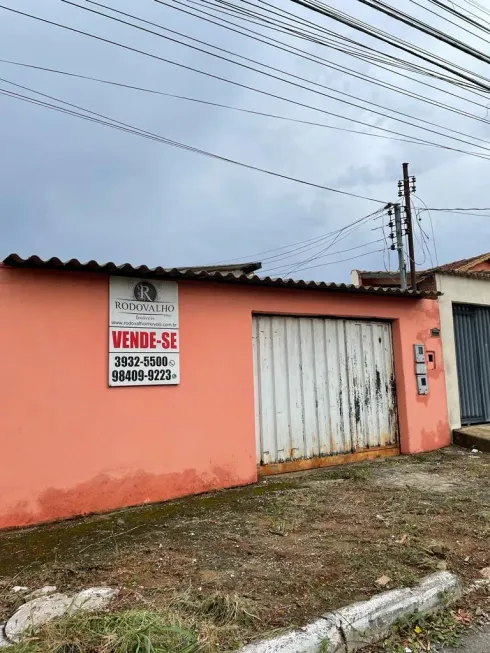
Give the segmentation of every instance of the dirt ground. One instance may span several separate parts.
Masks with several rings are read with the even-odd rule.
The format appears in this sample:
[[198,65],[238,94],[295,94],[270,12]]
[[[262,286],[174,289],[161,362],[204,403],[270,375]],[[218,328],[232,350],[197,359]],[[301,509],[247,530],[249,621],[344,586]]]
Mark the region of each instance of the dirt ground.
[[[0,622],[23,600],[11,588],[17,585],[33,589],[50,584],[65,592],[98,584],[123,587],[118,607],[143,605],[163,611],[171,605],[186,623],[186,618],[218,649],[229,649],[263,634],[305,623],[321,614],[386,589],[413,584],[419,578],[447,565],[469,583],[479,577],[479,570],[490,565],[490,454],[473,454],[456,447],[428,454],[387,459],[268,478],[253,486],[34,528],[0,533]],[[221,628],[222,612],[212,612],[217,598],[237,607],[234,621]],[[384,575],[392,580],[382,588],[375,582]]]

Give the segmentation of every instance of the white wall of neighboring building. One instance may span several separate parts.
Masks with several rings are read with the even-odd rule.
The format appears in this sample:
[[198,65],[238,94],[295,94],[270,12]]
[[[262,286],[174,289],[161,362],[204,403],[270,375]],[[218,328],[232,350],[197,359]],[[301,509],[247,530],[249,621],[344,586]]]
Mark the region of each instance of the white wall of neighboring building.
[[461,419],[455,341],[453,318],[453,303],[490,306],[490,280],[452,275],[436,274],[436,289],[444,294],[439,298],[439,302],[444,363],[450,427],[453,429],[461,427]]
[[351,283],[357,286],[361,285],[360,284],[360,275],[358,270],[354,269],[351,272]]

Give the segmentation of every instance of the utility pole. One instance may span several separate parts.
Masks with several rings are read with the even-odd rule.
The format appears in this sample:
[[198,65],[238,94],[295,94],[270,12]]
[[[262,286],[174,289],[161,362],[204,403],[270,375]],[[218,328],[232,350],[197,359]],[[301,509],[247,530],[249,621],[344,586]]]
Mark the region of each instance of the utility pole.
[[[415,185],[415,176],[410,180],[408,172],[408,163],[403,163],[403,193],[405,200],[406,232],[408,239],[409,258],[410,270],[410,276],[411,286],[413,290],[417,290],[417,283],[415,257],[411,204],[410,191],[411,193],[410,182]],[[399,181],[399,187],[401,190],[402,183]]]
[[[401,207],[399,203],[393,204],[394,210],[396,240],[396,245],[392,244],[392,249],[396,249],[398,252],[399,269],[400,279],[400,286],[402,290],[407,290],[407,281],[406,266],[403,249],[403,232],[401,212]],[[390,225],[392,225],[391,218],[390,219]],[[391,217],[391,208],[389,214]]]

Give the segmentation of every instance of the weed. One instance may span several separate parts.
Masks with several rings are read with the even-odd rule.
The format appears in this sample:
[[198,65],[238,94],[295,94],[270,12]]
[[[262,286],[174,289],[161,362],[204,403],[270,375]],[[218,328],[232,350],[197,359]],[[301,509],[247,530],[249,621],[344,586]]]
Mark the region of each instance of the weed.
[[475,478],[484,477],[488,475],[488,469],[477,462],[477,463],[470,461],[467,470],[467,475],[471,478]]
[[430,456],[426,456],[428,455],[423,453],[421,454],[413,454],[410,458],[410,462],[422,464],[424,464],[430,461]]
[[329,643],[330,642],[326,639],[325,639],[321,642],[318,653],[329,653],[329,647],[330,649]]
[[250,602],[237,594],[230,594],[218,591],[208,595],[196,594],[191,588],[173,599],[170,607],[190,615],[195,619],[208,619],[218,626],[223,626],[233,624],[247,624],[259,618],[254,612]]
[[9,649],[10,653],[176,653],[197,653],[200,649],[196,636],[192,631],[185,630],[162,615],[144,610],[135,610],[108,614],[90,614],[81,612],[77,614],[51,622]]
[[355,467],[351,470],[350,479],[356,481],[361,481],[361,482],[370,480],[373,476],[373,466],[366,466],[364,467]]
[[477,514],[480,519],[485,522],[490,522],[490,510],[482,510],[477,513]]
[[385,640],[378,650],[387,653],[404,653],[408,648],[415,653],[432,650],[434,644],[450,647],[458,646],[465,627],[448,608],[435,614],[428,614],[415,613],[399,620],[394,626],[392,636]]
[[368,463],[361,464],[363,463],[344,467],[340,467],[336,469],[328,469],[324,474],[317,476],[317,480],[327,479],[330,480],[340,479],[344,480],[365,481],[371,479],[373,476],[374,472],[372,464]]

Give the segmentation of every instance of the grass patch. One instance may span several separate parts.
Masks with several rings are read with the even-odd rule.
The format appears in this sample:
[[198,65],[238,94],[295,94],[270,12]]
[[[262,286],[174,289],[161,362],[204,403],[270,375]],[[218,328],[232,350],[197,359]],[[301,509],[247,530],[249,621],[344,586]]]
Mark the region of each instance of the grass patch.
[[374,474],[373,464],[369,462],[367,463],[359,463],[349,466],[334,468],[328,468],[322,473],[318,473],[316,477],[312,477],[310,481],[321,480],[343,480],[366,481],[371,479]]
[[146,610],[136,610],[116,613],[90,614],[81,612],[49,623],[17,644],[7,650],[11,653],[196,653],[201,650],[196,634],[190,630],[186,630],[166,616]]
[[187,590],[175,598],[171,603],[171,607],[176,609],[180,613],[182,612],[190,615],[195,619],[211,620],[215,625],[220,627],[234,624],[245,625],[249,624],[255,620],[259,621],[258,616],[254,612],[251,602],[235,593],[231,594],[218,591],[208,595],[197,594],[191,590]]
[[382,651],[386,653],[404,653],[408,648],[414,653],[419,653],[434,650],[434,645],[439,645],[447,647],[457,647],[466,628],[463,622],[457,619],[451,610],[446,609],[434,614],[428,614],[414,613],[398,621],[393,628],[393,635],[376,648],[376,651]]

